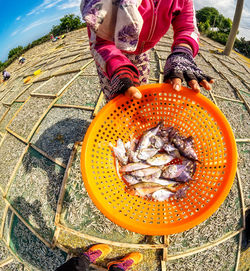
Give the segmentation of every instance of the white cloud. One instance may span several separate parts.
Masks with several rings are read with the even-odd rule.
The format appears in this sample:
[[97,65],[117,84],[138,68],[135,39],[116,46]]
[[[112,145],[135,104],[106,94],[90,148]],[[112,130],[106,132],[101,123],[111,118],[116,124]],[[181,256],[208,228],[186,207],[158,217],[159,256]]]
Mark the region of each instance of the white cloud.
[[21,16],[18,16],[16,19],[18,22],[21,18]]
[[11,33],[11,35],[12,37],[16,35],[19,31],[17,30]]
[[54,6],[64,0],[55,0],[57,1],[51,0],[43,0],[43,3],[37,6],[28,13],[27,12],[27,16],[34,14],[40,14],[38,13],[45,11],[43,10],[48,9],[54,7]]
[[78,7],[76,8],[80,9],[80,4],[81,0],[67,0],[69,1],[57,7],[60,9],[67,9],[74,8]]
[[21,31],[22,33],[25,32],[29,31],[31,29],[44,24],[48,24],[49,23],[60,19],[62,17],[60,16],[61,17],[51,18],[52,19],[44,18],[40,19],[36,21],[35,21],[29,25]]

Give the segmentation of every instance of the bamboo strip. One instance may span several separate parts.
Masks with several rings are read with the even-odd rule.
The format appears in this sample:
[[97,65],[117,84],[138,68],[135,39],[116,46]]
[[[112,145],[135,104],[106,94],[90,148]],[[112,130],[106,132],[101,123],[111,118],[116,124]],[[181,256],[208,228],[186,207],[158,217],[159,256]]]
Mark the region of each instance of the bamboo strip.
[[181,253],[177,255],[168,255],[168,259],[169,261],[178,259],[193,255],[203,251],[211,248],[220,244],[237,235],[245,229],[243,228],[242,228],[235,232],[230,232],[226,234],[222,237],[214,241],[195,248],[189,249],[183,253]]
[[241,90],[239,91],[242,92],[248,95],[250,95],[250,92],[245,91]]
[[[41,241],[48,247],[51,248],[51,244],[47,241],[34,230],[32,226],[27,223],[24,219],[17,211],[13,206],[9,205],[9,207],[12,211],[18,218],[32,233]],[[8,202],[8,201],[6,198],[5,200]]]
[[235,91],[243,102],[244,102],[244,106],[245,105],[248,112],[250,115],[250,108],[247,102],[238,89],[234,87],[224,74],[216,69],[211,62],[209,62],[212,67],[213,65],[213,67],[220,76],[221,74],[221,77],[225,79]]
[[14,119],[24,106],[29,100],[31,97],[32,96],[29,96],[24,104],[22,105],[21,106],[15,113],[9,122],[6,127],[6,131],[8,127]]
[[59,159],[53,158],[50,156],[45,152],[36,146],[32,143],[30,143],[30,146],[38,152],[44,156],[51,161],[60,166],[64,168],[66,168],[66,165],[58,160]]
[[169,236],[165,235],[163,237],[164,243],[166,246],[167,247],[163,248],[163,255],[162,259],[161,264],[162,271],[167,271],[167,267],[166,265],[168,258],[168,252],[169,240]]
[[22,92],[21,92],[9,103],[3,103],[3,105],[11,106],[25,91],[33,84],[28,85]]
[[[9,247],[10,242],[10,238],[12,226],[14,217],[14,213],[13,211],[10,218],[9,231],[7,237],[6,243],[8,244]],[[11,210],[11,205],[10,208]]]
[[239,266],[240,258],[241,247],[242,239],[242,232],[240,232],[239,237],[238,244],[238,248],[236,261],[235,270],[237,271]]
[[59,248],[61,250],[68,254],[70,253],[70,250],[67,248],[66,248],[61,244],[57,242],[57,239],[55,245],[55,246]]
[[158,59],[158,61],[160,72],[159,79],[159,83],[163,83],[164,77],[164,73],[163,75],[164,71],[162,65],[162,63],[160,59],[160,57],[156,49],[155,51],[156,55]]
[[[77,69],[65,71],[62,70],[61,72],[60,70],[54,73],[53,76],[55,77],[68,74],[73,73],[79,72],[81,69],[79,68]],[[62,69],[67,68],[65,67],[70,65],[64,65],[66,66],[62,67]]]
[[93,117],[95,117],[99,111],[101,104],[102,100],[103,102],[104,95],[102,91],[101,91],[98,98],[95,108],[93,113]]
[[137,244],[125,243],[107,240],[108,239],[104,239],[86,234],[81,232],[78,232],[74,230],[68,228],[60,224],[57,224],[55,225],[59,227],[63,230],[67,232],[82,238],[93,241],[97,243],[101,243],[110,245],[115,246],[126,248],[145,249],[161,249],[165,247],[165,245],[163,244]]
[[54,94],[50,94],[36,93],[34,93],[34,92],[29,95],[33,97],[50,98],[54,98],[58,97]]
[[248,73],[250,72],[246,69],[245,65],[244,65],[238,61],[239,60],[235,57],[234,56],[235,61],[246,70],[247,74]]
[[94,111],[94,108],[92,107],[86,106],[76,105],[60,104],[54,104],[53,107],[69,108],[74,108],[81,109],[85,110]]
[[11,128],[6,127],[6,131],[14,136],[18,139],[27,144],[28,144],[28,141],[16,133],[10,129]]
[[212,98],[213,101],[216,106],[218,106],[217,102],[215,98],[215,95],[214,95],[212,90],[210,90],[209,93]]
[[240,142],[246,143],[250,142],[250,138],[247,138],[243,139],[235,139],[236,143],[242,143]]
[[55,244],[57,243],[58,237],[60,233],[61,229],[59,228],[57,226],[53,236],[52,242],[52,246],[50,247],[55,248]]
[[9,111],[10,110],[10,106],[9,108],[6,108],[6,110],[3,115],[0,119],[0,123],[1,122]]
[[12,257],[10,257],[0,262],[0,268],[1,268],[10,263],[14,260]]
[[0,148],[1,146],[2,145],[4,140],[7,135],[7,133],[3,134],[1,132],[2,138],[0,142]]
[[243,192],[241,179],[240,174],[238,167],[237,166],[236,173],[236,174],[238,182],[237,181],[240,194],[241,205],[242,209],[241,208],[242,215],[242,219],[243,221],[242,226],[245,230],[246,226],[246,224],[245,219],[246,221],[245,212],[245,205]]
[[241,81],[245,86],[247,89],[250,89],[248,85],[247,84],[247,83],[244,78],[235,72],[235,70],[229,67],[228,67],[233,74],[238,77],[239,81],[240,79]]
[[156,78],[149,78],[149,81],[153,81],[158,82],[158,79]]
[[26,140],[28,141],[26,142],[29,142],[34,133],[38,127],[39,125],[50,110],[53,106],[55,101],[54,99],[48,107],[46,111],[42,114],[40,118],[37,122],[33,127],[31,131]]
[[224,97],[217,95],[214,94],[214,97],[221,99],[230,101],[238,103],[243,103],[244,105],[244,102],[240,100],[231,99],[231,98]]
[[7,195],[9,189],[13,180],[14,180],[16,174],[19,167],[22,162],[22,160],[24,156],[27,152],[29,148],[29,144],[28,144],[19,158],[19,159],[11,175],[7,185],[6,187],[6,191],[3,194],[4,199]]
[[4,227],[7,214],[9,207],[10,204],[9,203],[5,201],[6,204],[2,219],[2,222],[0,230],[0,237],[2,240],[3,235]]
[[93,59],[87,63],[82,67],[81,71],[72,78],[57,94],[57,97],[59,97],[72,82],[81,74],[82,74],[85,68],[94,61]]
[[67,179],[69,175],[71,166],[76,153],[78,144],[76,143],[75,143],[71,152],[71,154],[65,171],[63,179],[61,186],[61,187],[58,199],[56,212],[55,217],[55,223],[56,225],[60,223],[60,216],[62,208],[62,205],[65,193],[65,187]]

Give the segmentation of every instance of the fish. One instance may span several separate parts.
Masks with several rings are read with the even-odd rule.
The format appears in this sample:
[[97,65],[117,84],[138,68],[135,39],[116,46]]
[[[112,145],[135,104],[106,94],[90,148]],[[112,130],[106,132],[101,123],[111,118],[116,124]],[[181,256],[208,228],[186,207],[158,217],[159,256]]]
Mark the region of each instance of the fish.
[[185,169],[186,166],[184,165],[179,165],[173,164],[175,165],[170,165],[163,168],[162,175],[163,178],[170,179],[174,179],[181,175],[181,174]]
[[194,138],[191,136],[190,136],[186,138],[180,134],[178,130],[175,128],[173,128],[169,134],[169,141],[175,145],[175,146],[179,151],[181,155],[187,158],[198,162],[201,163],[198,159],[198,157],[194,149],[193,150],[194,144]]
[[164,151],[168,154],[169,154],[174,151],[177,150],[172,144],[167,143],[166,142],[163,146]]
[[145,182],[151,182],[159,184],[170,188],[171,187],[172,187],[178,184],[179,183],[171,180],[165,180],[167,179],[153,177],[149,178],[143,177],[145,178],[141,178],[140,181]]
[[186,186],[184,187],[183,187],[177,190],[175,194],[175,197],[178,199],[185,197],[187,193],[187,190],[190,188]]
[[138,158],[138,153],[136,150],[135,152],[131,150],[127,153],[128,155],[128,161],[131,163],[137,163],[142,161]]
[[120,172],[129,172],[138,170],[151,167],[150,165],[145,163],[139,162],[137,163],[128,163],[127,165],[123,166],[120,168]]
[[152,157],[157,153],[158,153],[158,149],[152,148],[148,148],[144,149],[141,149],[138,154],[137,157],[138,158],[142,160],[146,160]]
[[146,168],[130,172],[131,175],[138,177],[144,177],[150,175],[152,175],[156,173],[161,171],[161,168],[157,167],[148,167],[150,168]]
[[193,179],[191,177],[189,173],[190,172],[188,172],[185,170],[183,170],[180,175],[175,178],[174,180],[178,182],[186,182]]
[[152,194],[152,198],[156,200],[162,202],[160,201],[164,201],[166,200],[172,196],[173,196],[176,194],[172,192],[165,189],[161,189],[159,190],[158,190],[153,193]]
[[117,145],[116,147],[111,144],[111,143],[109,144],[110,146],[113,150],[115,156],[119,161],[122,165],[126,165],[128,162],[128,156],[127,158],[125,147],[123,142],[119,137],[117,141]]
[[187,158],[198,162],[201,163],[198,159],[198,157],[194,149],[189,145],[188,146],[183,148],[184,149],[179,150],[182,155]]
[[123,179],[129,184],[132,185],[140,182],[140,180],[139,180],[135,177],[131,175],[123,175]]
[[147,149],[151,144],[150,139],[151,137],[156,135],[163,123],[163,121],[160,121],[157,126],[150,129],[143,133],[143,134],[140,139],[138,143],[137,150],[139,151],[143,149]]
[[163,139],[159,136],[155,135],[156,136],[152,136],[150,139],[150,140],[152,147],[153,147],[159,150],[162,149],[162,148],[165,143]]
[[141,196],[143,197],[151,194],[154,193],[154,192],[164,188],[164,186],[156,183],[146,182],[148,183],[141,182],[136,184],[135,184],[125,188],[125,191],[132,195],[136,195]]
[[140,159],[137,158],[138,152],[136,152],[137,139],[136,139],[131,136],[131,138],[128,145],[127,144],[126,153],[128,157],[128,162],[132,163],[139,162],[140,162]]
[[173,196],[177,199],[185,197],[189,186],[189,181],[191,181],[196,169],[196,164],[199,160],[194,148],[195,144],[193,136],[184,137],[176,127],[164,127],[162,121],[154,127],[145,131],[139,139],[134,138],[131,134],[130,140],[124,144],[122,140],[118,138],[116,148],[111,144],[114,154],[117,173],[119,178],[123,180],[126,184],[125,190],[132,195],[137,195],[143,197],[147,197],[157,201],[163,201]]
[[185,139],[185,143],[186,147],[189,146],[193,148],[194,146],[195,141],[194,143],[194,137],[192,136],[190,136]]
[[173,127],[167,127],[161,126],[158,132],[157,131],[157,136],[161,137],[163,139],[164,143],[168,143],[169,141],[169,133],[172,131]]
[[170,162],[175,158],[165,153],[159,153],[150,158],[146,160],[147,163],[153,166],[159,166],[164,165]]

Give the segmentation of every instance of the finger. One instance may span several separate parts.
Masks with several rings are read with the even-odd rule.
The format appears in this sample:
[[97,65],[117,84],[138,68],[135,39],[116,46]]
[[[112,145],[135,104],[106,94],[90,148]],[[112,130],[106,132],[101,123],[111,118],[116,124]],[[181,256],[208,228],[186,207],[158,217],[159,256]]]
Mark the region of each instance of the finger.
[[197,81],[196,80],[192,80],[188,82],[188,84],[194,91],[198,93],[199,91],[200,93],[200,87]]
[[181,90],[181,82],[182,82],[180,78],[172,78],[172,83],[171,81],[174,90],[179,91]]
[[142,98],[142,94],[141,93],[136,87],[133,86],[129,88],[125,91],[125,96],[129,97],[130,98],[140,99]]
[[201,83],[199,84],[207,90],[211,90],[212,88],[212,86],[206,81],[208,80],[203,80],[200,82]]

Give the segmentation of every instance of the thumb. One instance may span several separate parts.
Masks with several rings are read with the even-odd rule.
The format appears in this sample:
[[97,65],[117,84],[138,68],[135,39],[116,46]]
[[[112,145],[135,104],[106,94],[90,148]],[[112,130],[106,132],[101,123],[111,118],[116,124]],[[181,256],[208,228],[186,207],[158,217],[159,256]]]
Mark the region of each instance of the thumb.
[[143,98],[142,97],[142,96],[141,92],[135,87],[133,86],[129,88],[125,91],[125,96],[132,98],[139,99]]

